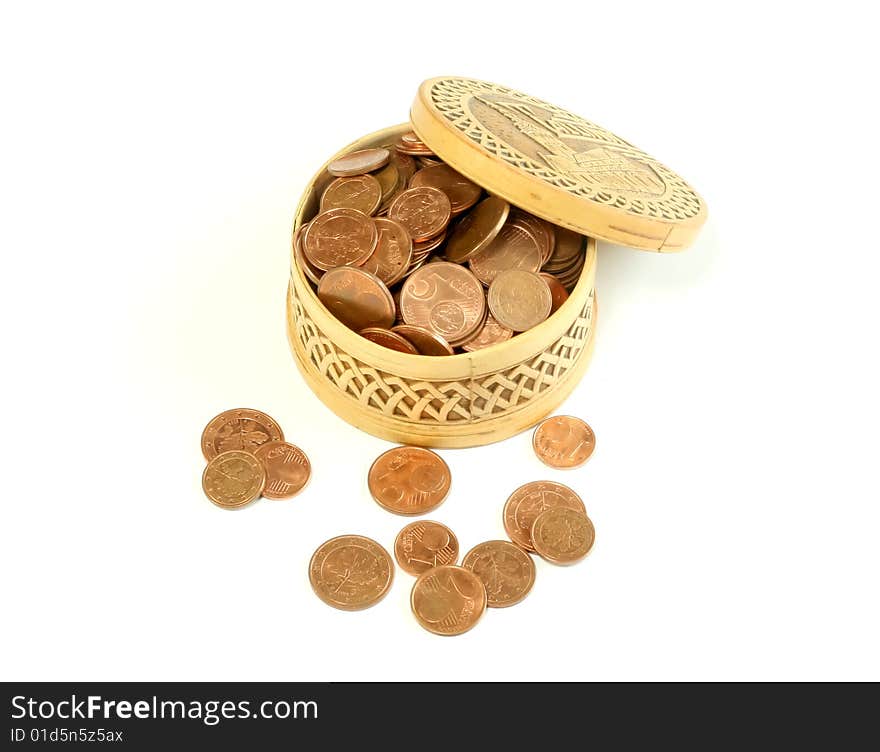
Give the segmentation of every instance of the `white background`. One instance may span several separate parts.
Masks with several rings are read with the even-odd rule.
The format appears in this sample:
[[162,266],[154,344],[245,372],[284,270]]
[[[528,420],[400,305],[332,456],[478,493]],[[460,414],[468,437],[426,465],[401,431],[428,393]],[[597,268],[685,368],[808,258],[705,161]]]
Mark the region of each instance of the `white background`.
[[[878,470],[877,199],[876,38],[858,3],[738,4],[728,12],[704,3],[407,3],[9,3],[0,11],[0,147],[3,351],[1,666],[3,679],[383,680],[556,679],[878,679]],[[368,612],[340,613],[317,600],[307,582],[307,562],[316,545],[338,533],[365,533],[389,547],[404,522],[371,502],[364,479],[372,459],[390,446],[336,419],[304,386],[287,348],[283,321],[291,215],[303,185],[327,156],[356,137],[403,120],[420,80],[445,73],[503,82],[581,113],[632,140],[686,176],[708,200],[710,219],[693,247],[680,255],[656,255],[600,244],[598,343],[591,368],[563,410],[588,419],[597,433],[598,448],[587,466],[567,474],[544,467],[532,454],[529,433],[486,448],[441,452],[454,472],[451,496],[432,516],[453,527],[465,551],[480,540],[502,537],[501,508],[510,491],[525,481],[550,477],[580,491],[598,530],[589,559],[570,569],[539,563],[535,591],[516,608],[491,611],[464,637],[441,639],[421,630],[408,611],[411,577],[399,571],[390,596]],[[254,406],[274,416],[314,465],[310,487],[291,501],[262,501],[234,514],[214,507],[201,494],[200,432],[214,413],[236,406]]]

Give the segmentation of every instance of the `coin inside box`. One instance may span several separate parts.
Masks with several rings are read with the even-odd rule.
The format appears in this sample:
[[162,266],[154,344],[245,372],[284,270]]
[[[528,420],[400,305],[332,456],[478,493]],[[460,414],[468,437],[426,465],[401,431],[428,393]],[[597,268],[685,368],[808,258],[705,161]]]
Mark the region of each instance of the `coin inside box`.
[[328,407],[353,425],[388,440],[421,446],[462,447],[491,443],[527,429],[554,410],[570,393],[588,365],[595,338],[596,307],[595,278],[597,237],[649,250],[679,250],[691,240],[705,216],[705,204],[680,177],[620,138],[568,112],[508,88],[469,79],[443,78],[424,82],[411,109],[411,121],[363,137],[333,155],[307,185],[295,213],[292,239],[319,213],[321,196],[334,179],[326,166],[346,153],[376,147],[391,148],[411,130],[445,162],[492,195],[540,218],[587,236],[583,266],[568,299],[542,323],[485,349],[437,357],[398,352],[368,339],[341,322],[317,297],[314,284],[292,253],[287,313],[289,337],[295,360],[307,384]]

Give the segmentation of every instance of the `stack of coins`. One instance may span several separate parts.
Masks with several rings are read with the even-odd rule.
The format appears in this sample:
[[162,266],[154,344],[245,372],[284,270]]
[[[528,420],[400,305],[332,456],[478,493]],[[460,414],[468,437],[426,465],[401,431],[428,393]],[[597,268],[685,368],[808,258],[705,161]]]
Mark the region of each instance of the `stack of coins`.
[[[503,526],[511,540],[489,540],[475,545],[458,564],[459,540],[448,526],[433,520],[416,520],[401,529],[393,544],[394,559],[403,571],[416,577],[410,596],[411,610],[420,626],[437,635],[459,635],[475,627],[487,608],[507,608],[525,599],[535,582],[536,568],[530,554],[536,553],[552,564],[572,564],[584,558],[592,548],[596,534],[582,499],[568,486],[552,481],[534,481],[514,490],[503,507]],[[345,535],[328,540],[317,549],[309,564],[309,579],[316,594],[329,605],[346,610],[362,609],[377,603],[389,592],[394,576],[393,558],[381,544],[365,536]],[[435,509],[447,498],[451,485],[451,473],[446,463],[434,452],[420,447],[400,446],[381,454],[369,469],[367,482],[372,497],[383,509],[399,515],[423,515]],[[592,454],[596,438],[587,423],[570,416],[560,416],[545,421],[534,431],[533,446],[541,461],[558,468],[572,468],[583,464]]]
[[309,460],[299,448],[285,441],[281,428],[276,421],[266,414],[257,410],[241,408],[225,411],[211,420],[204,429],[201,441],[203,455],[208,462],[202,477],[203,490],[210,501],[223,509],[238,509],[251,503],[261,496],[268,499],[284,499],[295,495],[307,484],[311,470]]
[[294,239],[294,260],[315,287],[319,299],[343,323],[377,344],[405,353],[438,356],[478,350],[506,340],[543,322],[564,303],[582,272],[586,254],[586,238],[512,206],[497,196],[486,196],[482,188],[449,167],[411,131],[385,147],[352,151],[332,161],[316,184],[322,187],[318,214],[300,227]]

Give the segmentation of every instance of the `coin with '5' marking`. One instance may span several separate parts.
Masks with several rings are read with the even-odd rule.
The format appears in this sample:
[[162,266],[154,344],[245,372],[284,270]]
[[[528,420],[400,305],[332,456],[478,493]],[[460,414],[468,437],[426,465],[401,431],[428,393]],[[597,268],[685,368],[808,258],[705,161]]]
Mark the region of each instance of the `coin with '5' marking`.
[[304,487],[310,478],[310,463],[306,455],[296,446],[283,441],[265,443],[256,450],[255,455],[266,471],[266,482],[263,491],[263,496],[268,499],[280,499],[292,497]]

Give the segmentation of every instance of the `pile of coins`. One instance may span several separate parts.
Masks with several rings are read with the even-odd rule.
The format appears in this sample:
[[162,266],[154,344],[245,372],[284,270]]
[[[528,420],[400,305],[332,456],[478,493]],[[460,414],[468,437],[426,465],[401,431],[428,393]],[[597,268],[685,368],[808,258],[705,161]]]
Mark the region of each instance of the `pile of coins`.
[[[533,481],[514,490],[503,507],[503,526],[510,539],[480,542],[465,555],[458,566],[459,541],[448,526],[432,520],[415,520],[398,533],[392,549],[399,568],[416,577],[410,599],[412,613],[423,628],[438,635],[458,635],[470,630],[480,619],[487,608],[506,608],[522,601],[534,585],[536,569],[529,553],[536,553],[552,564],[572,564],[586,557],[593,545],[596,533],[581,498],[569,486],[550,481]],[[316,594],[327,604],[345,610],[359,610],[376,604],[389,592],[394,576],[394,561],[386,549],[376,541],[360,535],[342,535],[326,542],[317,549],[309,564],[309,579]],[[401,515],[422,515],[437,508],[448,495],[452,481],[448,465],[435,453],[425,448],[402,446],[391,449],[379,456],[368,471],[368,488],[375,501],[386,510]],[[533,447],[540,460],[555,468],[571,468],[584,464],[595,448],[595,434],[583,420],[569,416],[557,416],[540,423],[533,436]]]
[[202,452],[208,463],[202,475],[202,487],[208,499],[223,509],[238,509],[251,503],[261,496],[268,499],[282,499],[292,497],[307,484],[311,471],[309,460],[299,448],[285,441],[280,425],[268,415],[257,410],[242,408],[225,411],[213,418],[204,429],[201,441]]
[[400,352],[436,356],[478,350],[504,341],[543,322],[563,304],[579,278],[586,256],[586,238],[511,206],[498,196],[485,196],[482,188],[443,163],[414,133],[408,133],[386,148],[363,149],[346,154],[328,164],[318,214],[300,227],[294,239],[295,261],[315,287],[318,297],[339,320],[371,341]]

